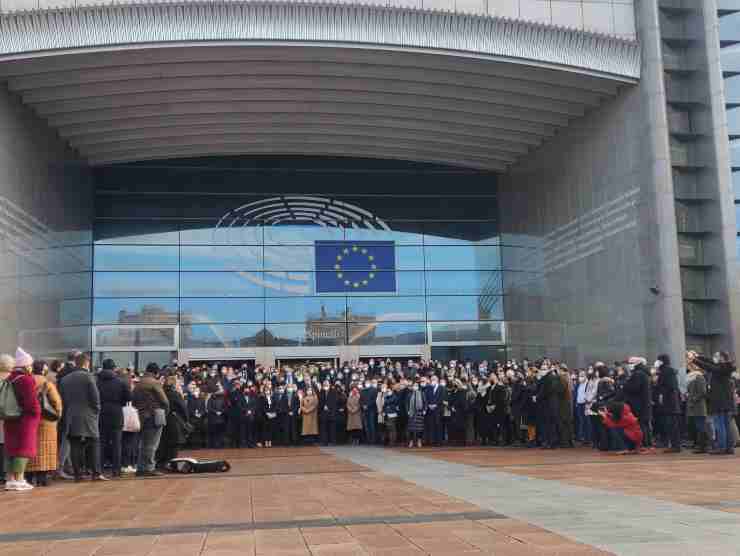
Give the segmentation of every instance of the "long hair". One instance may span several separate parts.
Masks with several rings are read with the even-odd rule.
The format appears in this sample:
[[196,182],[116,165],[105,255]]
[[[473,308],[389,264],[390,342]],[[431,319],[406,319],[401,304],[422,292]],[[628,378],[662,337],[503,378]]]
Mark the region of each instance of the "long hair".
[[624,403],[617,401],[613,401],[606,406],[612,420],[618,423],[622,418],[624,411]]

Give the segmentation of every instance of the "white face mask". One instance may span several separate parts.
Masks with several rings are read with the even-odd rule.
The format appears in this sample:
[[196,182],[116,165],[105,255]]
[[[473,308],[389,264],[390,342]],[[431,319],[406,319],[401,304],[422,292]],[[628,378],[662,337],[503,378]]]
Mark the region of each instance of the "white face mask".
[[627,370],[631,372],[634,370],[635,366],[634,364],[627,364],[626,367]]
[[712,360],[715,364],[719,364],[720,362],[720,357],[716,355],[714,356],[713,356]]
[[663,362],[661,360],[657,360],[654,362],[654,366],[657,370],[658,369],[662,366]]

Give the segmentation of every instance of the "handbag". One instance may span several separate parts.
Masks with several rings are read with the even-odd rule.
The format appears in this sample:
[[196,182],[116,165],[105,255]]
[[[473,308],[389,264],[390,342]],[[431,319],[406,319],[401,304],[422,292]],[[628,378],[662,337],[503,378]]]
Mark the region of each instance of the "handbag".
[[154,410],[153,416],[154,418],[154,425],[157,427],[162,427],[166,425],[166,413],[164,409],[159,408]]
[[141,424],[138,410],[130,403],[122,408],[123,412],[123,432],[136,433],[141,431]]
[[53,422],[58,421],[60,417],[59,413],[50,401],[48,393],[48,383],[45,383],[39,393],[39,401],[41,408],[41,412],[43,419]]

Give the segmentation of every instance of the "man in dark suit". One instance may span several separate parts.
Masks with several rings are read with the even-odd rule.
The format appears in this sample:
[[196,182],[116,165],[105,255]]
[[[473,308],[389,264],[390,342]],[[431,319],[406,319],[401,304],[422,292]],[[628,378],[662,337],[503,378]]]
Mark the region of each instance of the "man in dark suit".
[[111,359],[105,359],[103,363],[103,370],[98,374],[97,385],[100,396],[101,409],[100,418],[100,438],[103,458],[108,458],[111,464],[112,477],[121,477],[121,450],[123,427],[123,408],[131,399],[131,393],[127,383],[122,380],[115,372],[115,362]]
[[284,383],[280,383],[276,389],[275,393],[273,396],[274,406],[277,414],[275,426],[277,427],[279,441],[280,445],[284,446],[288,445],[288,425],[289,403],[288,397],[285,391],[285,387]]
[[67,429],[71,447],[71,456],[75,481],[81,481],[83,465],[85,460],[94,480],[108,480],[102,473],[100,459],[100,444],[99,423],[101,408],[101,403],[98,388],[93,377],[90,372],[90,357],[86,354],[79,354],[76,359],[76,369],[64,377],[61,382],[61,389]]
[[300,400],[297,393],[297,387],[293,382],[287,385],[285,397],[286,397],[287,415],[287,445],[294,446],[298,444],[298,422],[300,411]]
[[427,442],[437,446],[441,445],[442,441],[442,414],[444,401],[446,400],[446,389],[439,384],[439,380],[437,376],[433,375],[429,386],[427,386],[423,393],[427,408],[427,412],[425,420],[425,431],[427,435]]
[[336,444],[336,425],[338,405],[338,398],[337,391],[332,387],[328,381],[325,381],[319,395],[319,418],[320,440],[323,445],[331,445]]
[[376,401],[378,392],[377,387],[377,381],[374,385],[370,380],[366,380],[365,387],[360,393],[360,400],[362,416],[363,429],[365,436],[365,442],[368,444],[374,444],[376,441],[376,431],[378,414]]

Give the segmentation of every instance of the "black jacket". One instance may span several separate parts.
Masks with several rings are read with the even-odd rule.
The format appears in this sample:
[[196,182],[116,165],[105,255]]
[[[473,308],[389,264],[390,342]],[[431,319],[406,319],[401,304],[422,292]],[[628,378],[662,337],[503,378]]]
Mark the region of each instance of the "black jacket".
[[635,416],[639,419],[644,421],[651,418],[651,392],[650,379],[644,366],[640,364],[634,368],[631,374],[625,383],[620,396],[625,402],[629,404]]
[[699,357],[695,359],[695,363],[710,374],[708,404],[708,411],[711,415],[723,412],[731,412],[735,409],[734,392],[732,386],[732,375],[735,370],[734,364],[728,362],[724,363],[715,364],[710,360],[703,357]]
[[[325,391],[322,389],[319,394],[319,405],[318,407],[320,419],[328,421],[336,420],[338,405],[338,398],[336,390],[332,389]],[[377,407],[374,402],[373,404],[377,412]]]
[[658,407],[661,414],[668,415],[677,415],[681,414],[680,392],[679,389],[677,371],[668,365],[663,365],[658,370],[658,377],[656,386],[658,401]]
[[551,371],[542,378],[541,386],[541,390],[537,397],[542,396],[542,408],[544,416],[553,419],[559,419],[560,413],[560,402],[564,394],[559,374],[555,371]]
[[123,425],[123,414],[122,409],[131,399],[131,392],[127,384],[111,370],[105,369],[98,374],[97,381],[97,385],[100,396],[101,408],[101,412],[100,417],[102,426],[108,427],[114,430],[122,429]]

